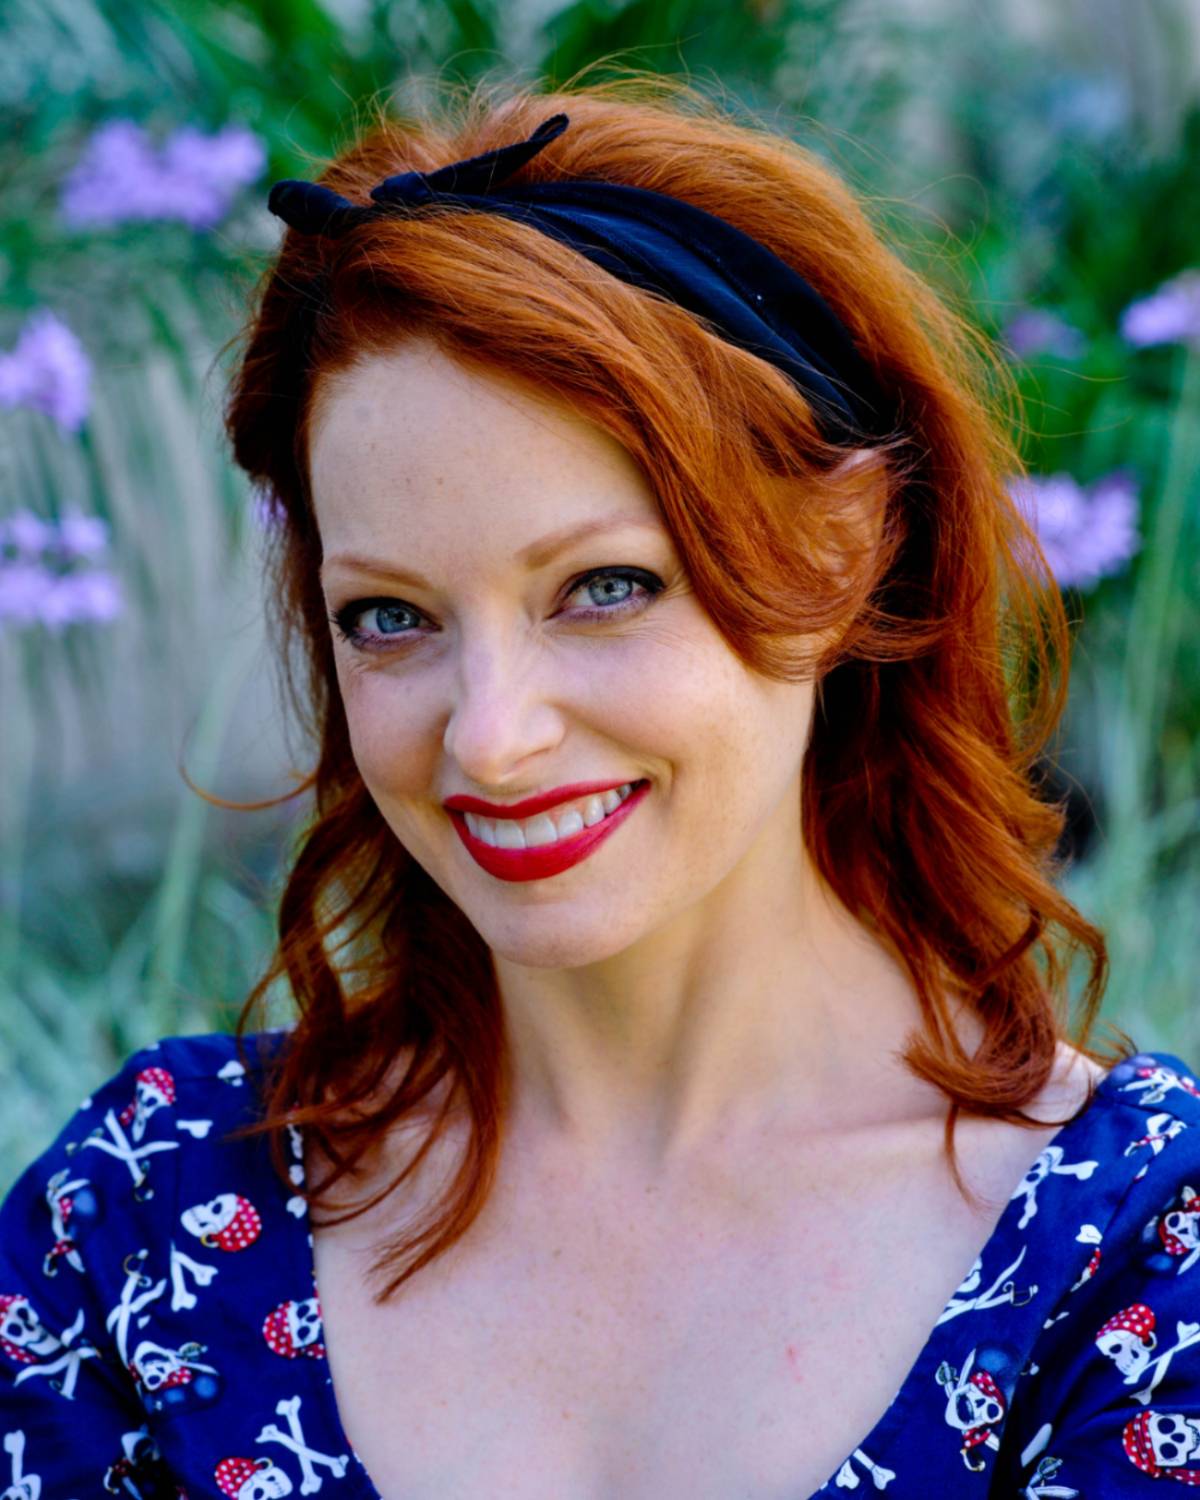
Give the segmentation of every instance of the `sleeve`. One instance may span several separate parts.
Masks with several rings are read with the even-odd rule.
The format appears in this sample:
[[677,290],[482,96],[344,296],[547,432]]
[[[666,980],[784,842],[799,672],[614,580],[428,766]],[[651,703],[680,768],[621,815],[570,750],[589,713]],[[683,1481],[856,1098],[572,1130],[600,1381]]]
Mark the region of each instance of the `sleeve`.
[[143,1136],[145,1106],[170,1076],[156,1066],[156,1048],[139,1051],[73,1115],[52,1145],[21,1174],[0,1209],[0,1495],[66,1500],[114,1494],[175,1498],[180,1492],[167,1475],[120,1347],[140,1288],[136,1251],[148,1228],[157,1178],[160,1207],[170,1172]]
[[1012,1456],[1013,1474],[999,1493],[1035,1500],[1130,1500],[1172,1493],[1173,1484],[1200,1489],[1200,1113],[1189,1106],[1188,1117],[1154,1133],[1132,1143],[1131,1152],[1161,1138],[1158,1154],[1135,1177],[1104,1235],[1094,1277],[1085,1273],[1052,1311],[1025,1375],[1018,1448]]

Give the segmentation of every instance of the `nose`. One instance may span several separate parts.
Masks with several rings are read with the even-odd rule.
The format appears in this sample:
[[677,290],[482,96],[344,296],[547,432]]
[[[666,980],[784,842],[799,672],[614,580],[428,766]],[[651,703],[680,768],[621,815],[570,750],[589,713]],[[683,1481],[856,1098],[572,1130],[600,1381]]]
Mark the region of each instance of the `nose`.
[[518,782],[527,788],[531,760],[554,749],[561,742],[564,726],[561,711],[555,706],[553,685],[548,680],[548,663],[529,643],[493,632],[464,642],[452,679],[452,695],[443,736],[443,747],[467,782],[481,791],[501,792]]

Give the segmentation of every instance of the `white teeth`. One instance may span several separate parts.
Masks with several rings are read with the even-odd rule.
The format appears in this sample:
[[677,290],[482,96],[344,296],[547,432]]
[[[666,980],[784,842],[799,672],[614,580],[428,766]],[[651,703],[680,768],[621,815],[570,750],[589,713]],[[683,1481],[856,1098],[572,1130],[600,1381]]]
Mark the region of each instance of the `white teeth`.
[[526,848],[526,841],[521,824],[515,820],[494,820],[493,829],[496,846],[502,848],[517,849]]
[[555,842],[560,835],[553,820],[545,814],[540,814],[531,819],[524,825],[525,833],[525,843],[527,847],[541,846]]
[[585,825],[583,818],[579,811],[571,809],[558,820],[558,835],[560,839],[569,837],[582,831]]
[[523,820],[485,818],[470,812],[464,814],[467,827],[473,836],[494,847],[503,848],[541,847],[574,836],[585,828],[594,826],[614,811],[633,791],[633,783],[627,783],[618,788],[595,794],[565,810],[554,810]]

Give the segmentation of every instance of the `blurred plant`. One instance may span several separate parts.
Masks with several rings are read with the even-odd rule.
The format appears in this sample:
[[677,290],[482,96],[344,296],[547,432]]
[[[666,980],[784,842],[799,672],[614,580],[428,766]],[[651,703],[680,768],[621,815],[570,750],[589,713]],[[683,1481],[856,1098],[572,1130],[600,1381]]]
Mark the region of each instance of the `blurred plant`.
[[[888,240],[1006,345],[1023,401],[1026,486],[1019,496],[1081,618],[1060,759],[1066,792],[1088,809],[1095,835],[1063,884],[1108,933],[1114,961],[1107,1008],[1144,1043],[1195,1056],[1200,1039],[1194,911],[1200,908],[1200,573],[1200,374],[1194,269],[1200,262],[1200,109],[1196,103],[1194,6],[1165,0],[1110,28],[1075,24],[1086,11],[1001,3],[971,10],[859,0],[555,0],[501,8],[494,0],[211,0],[75,0],[60,6],[13,0],[0,7],[0,283],[9,309],[41,308],[20,332],[0,328],[0,491],[24,504],[3,526],[0,649],[0,1158],[14,1171],[55,1131],[77,1096],[137,1046],[167,1031],[229,1025],[271,942],[275,883],[302,807],[222,818],[180,784],[179,761],[198,784],[231,797],[271,796],[289,783],[293,758],[255,716],[264,683],[239,699],[236,684],[263,660],[252,556],[278,518],[271,496],[250,495],[223,455],[211,376],[279,230],[253,186],[263,176],[309,178],[389,94],[400,114],[432,73],[468,80],[492,68],[557,83],[582,68],[619,75],[627,64],[689,75],[830,160],[863,196]],[[107,570],[112,535],[122,590],[83,603],[77,578]],[[103,630],[60,628],[89,608],[110,615]]]
[[230,125],[209,135],[189,126],[175,129],[157,149],[144,128],[127,119],[115,119],[98,128],[87,143],[82,156],[63,184],[59,209],[71,227],[110,226],[133,220],[179,220],[194,229],[211,229],[225,217],[237,191],[259,179],[267,158],[261,139],[241,125]]
[[33,313],[26,322],[13,349],[0,355],[0,406],[11,407],[21,406],[45,412],[66,429],[77,430],[86,419],[90,402],[91,364],[81,342],[68,326],[49,309],[42,308]]
[[108,549],[108,527],[100,518],[72,510],[57,523],[45,521],[25,509],[0,522],[0,629],[7,620],[21,627],[39,623],[55,631],[75,623],[112,621],[122,612],[123,600],[119,582],[110,570],[97,565]]
[[286,511],[276,495],[270,489],[255,485],[251,489],[252,514],[255,522],[261,531],[269,533],[284,523],[286,519]]
[[1043,551],[1060,586],[1087,590],[1102,578],[1121,571],[1141,546],[1137,531],[1138,489],[1132,473],[1117,471],[1104,477],[1087,490],[1069,474],[1022,477],[1011,482],[1009,492],[1037,530]]
[[1200,270],[1190,269],[1177,275],[1148,296],[1135,301],[1121,314],[1120,331],[1127,342],[1136,347],[1144,347],[1165,343],[1183,343],[1200,344]]
[[1029,358],[1044,352],[1068,359],[1078,358],[1086,348],[1086,337],[1080,330],[1056,313],[1041,308],[1027,308],[1015,315],[1006,325],[1003,331],[1003,341],[1018,358]]

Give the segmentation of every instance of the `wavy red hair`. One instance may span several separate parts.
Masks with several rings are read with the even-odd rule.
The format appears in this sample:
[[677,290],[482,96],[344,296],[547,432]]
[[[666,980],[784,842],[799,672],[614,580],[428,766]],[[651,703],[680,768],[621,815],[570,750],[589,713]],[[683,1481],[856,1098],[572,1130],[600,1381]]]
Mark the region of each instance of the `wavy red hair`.
[[[384,1245],[372,1271],[388,1278],[379,1302],[466,1232],[488,1195],[502,1143],[508,1088],[504,1024],[490,954],[478,933],[395,838],[359,779],[336,683],[329,626],[317,575],[322,550],[308,490],[307,439],[319,394],[355,361],[424,334],[450,355],[550,391],[617,437],[646,471],[699,598],[741,661],[768,677],[818,680],[813,734],[803,769],[803,833],[814,865],[841,902],[907,966],[924,1018],[905,1062],[947,1096],[947,1151],[959,1112],[1017,1121],[1051,1076],[1059,1040],[1070,1036],[1097,1061],[1111,1061],[1089,1044],[1108,971],[1104,938],[1056,888],[1065,811],[1039,798],[1038,760],[1064,708],[1070,625],[1036,538],[1006,489],[1021,463],[1010,433],[1012,387],[983,337],[886,243],[861,198],[812,152],[680,83],[639,75],[550,92],[494,83],[447,91],[439,104],[404,122],[382,115],[324,170],[319,180],[358,203],[388,174],[430,169],[527,136],[551,113],[568,112],[572,126],[522,170],[523,180],[591,176],[677,195],[725,218],[770,247],[812,283],[842,317],[902,415],[896,435],[874,446],[884,505],[871,552],[863,557],[832,470],[846,452],[823,442],[801,392],[775,368],[726,342],[672,303],[624,284],[567,247],[505,217],[449,211],[401,213],[332,240],[289,232],[259,289],[230,390],[226,422],[236,461],[283,509],[270,563],[274,622],[291,697],[315,746],[314,807],[285,880],[273,961],[241,1010],[238,1037],[275,983],[289,986],[299,1017],[267,1088],[265,1116],[245,1133],[266,1132],[284,1181],[283,1126],[304,1125],[333,1169],[306,1192],[313,1207],[399,1122],[428,1121],[419,1149],[393,1182],[331,1223],[362,1214],[418,1169],[456,1111],[468,1124],[457,1172],[420,1222]],[[969,1003],[982,1026],[983,1043],[968,1056],[950,1022],[950,1001]],[[1073,1024],[1066,982],[1081,950],[1089,970]],[[865,563],[847,572],[826,563],[839,551]]]

